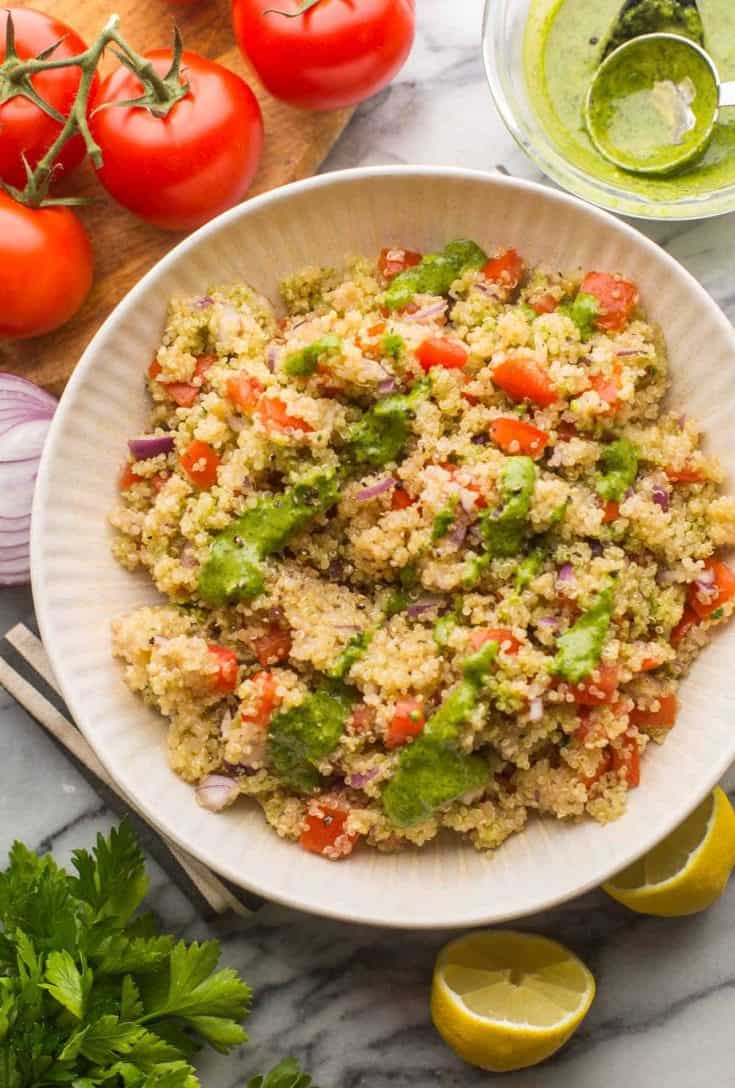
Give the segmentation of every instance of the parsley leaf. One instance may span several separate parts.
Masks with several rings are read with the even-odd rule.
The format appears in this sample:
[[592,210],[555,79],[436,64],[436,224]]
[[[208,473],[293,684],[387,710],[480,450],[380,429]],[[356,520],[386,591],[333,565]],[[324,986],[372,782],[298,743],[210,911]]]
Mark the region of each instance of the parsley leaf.
[[72,1085],[81,1088],[199,1088],[190,1057],[205,1042],[224,1053],[247,1039],[239,1022],[248,1012],[250,990],[232,969],[217,969],[221,952],[217,942],[187,945],[159,932],[150,915],[136,915],[147,888],[143,857],[132,830],[124,823],[107,837],[99,836],[92,851],[78,850],[73,856],[74,874],[66,872],[48,856],[40,857],[19,842],[13,846],[6,870],[0,874],[0,1088],[37,1088],[44,1085]]
[[301,1072],[298,1062],[293,1058],[286,1058],[267,1074],[254,1077],[248,1081],[247,1088],[317,1088],[312,1082],[311,1077]]

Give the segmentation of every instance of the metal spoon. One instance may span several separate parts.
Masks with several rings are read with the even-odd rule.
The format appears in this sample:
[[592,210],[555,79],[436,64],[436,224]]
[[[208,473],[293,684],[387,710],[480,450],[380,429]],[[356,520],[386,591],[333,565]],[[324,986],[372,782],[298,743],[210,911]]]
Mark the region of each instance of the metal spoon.
[[[617,47],[600,65],[588,89],[584,110],[585,123],[591,140],[601,155],[620,168],[640,174],[667,174],[691,162],[704,152],[722,107],[735,106],[735,81],[721,83],[713,60],[703,48],[689,39],[676,34],[655,33],[637,36]],[[647,145],[645,128],[633,126],[633,118],[640,119],[645,111],[652,121]],[[614,94],[615,78],[619,73],[628,79],[627,89]]]

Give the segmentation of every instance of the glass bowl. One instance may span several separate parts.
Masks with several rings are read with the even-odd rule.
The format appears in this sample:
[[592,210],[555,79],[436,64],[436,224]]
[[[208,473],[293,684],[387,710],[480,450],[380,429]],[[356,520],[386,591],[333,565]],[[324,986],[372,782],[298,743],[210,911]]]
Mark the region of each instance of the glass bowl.
[[650,220],[686,220],[712,217],[735,210],[735,185],[731,184],[696,196],[686,195],[676,199],[655,199],[626,188],[626,174],[619,170],[619,180],[600,178],[566,159],[544,128],[532,105],[526,79],[523,60],[524,35],[533,0],[486,0],[483,23],[483,57],[486,74],[495,104],[506,127],[522,149],[541,170],[565,189],[590,202],[619,214]]

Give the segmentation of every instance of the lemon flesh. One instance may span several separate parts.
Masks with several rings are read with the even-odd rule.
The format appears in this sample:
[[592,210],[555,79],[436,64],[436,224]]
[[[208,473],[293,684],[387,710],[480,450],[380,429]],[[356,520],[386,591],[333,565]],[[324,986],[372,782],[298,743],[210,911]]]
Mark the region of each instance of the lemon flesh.
[[603,886],[609,895],[634,911],[659,916],[680,916],[696,913],[707,908],[722,894],[735,864],[735,811],[724,792],[718,787],[701,803],[679,827],[654,848]]
[[594,980],[588,969],[575,955],[558,943],[536,935],[503,930],[470,934],[448,944],[440,953],[435,966],[432,990],[432,1018],[441,1036],[460,1057],[471,1064],[490,1071],[503,1072],[532,1066],[550,1056],[569,1039],[588,1011],[595,994]]

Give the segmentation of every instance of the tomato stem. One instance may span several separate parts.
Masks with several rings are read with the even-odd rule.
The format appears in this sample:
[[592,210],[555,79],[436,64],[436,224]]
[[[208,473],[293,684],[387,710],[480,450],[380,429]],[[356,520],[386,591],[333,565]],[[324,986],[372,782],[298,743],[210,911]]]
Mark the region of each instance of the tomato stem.
[[[104,106],[132,105],[147,109],[157,117],[164,117],[189,90],[188,84],[180,79],[183,44],[177,28],[175,32],[171,66],[163,77],[156,72],[151,61],[134,51],[119,32],[120,20],[118,15],[111,15],[96,40],[84,52],[71,57],[53,59],[52,54],[59,43],[53,44],[36,57],[21,61],[17,55],[12,17],[8,12],[6,28],[6,56],[0,67],[0,104],[18,96],[26,97],[62,125],[57,137],[32,171],[27,167],[27,181],[23,191],[0,183],[14,198],[30,207],[57,204],[80,204],[86,201],[73,198],[49,198],[49,187],[57,168],[57,159],[66,142],[77,134],[83,138],[88,155],[97,169],[102,165],[101,149],[94,139],[88,125],[89,96],[94,77],[105,49],[114,43],[114,55],[140,79],[145,92],[138,98],[125,102],[110,102]],[[81,72],[80,82],[70,110],[66,119],[39,96],[29,79],[38,72],[77,66]]]
[[263,11],[262,15],[273,14],[277,14],[287,18],[296,18],[306,13],[319,4],[322,0],[304,0],[301,4],[295,11],[291,12],[275,8],[268,8]]

